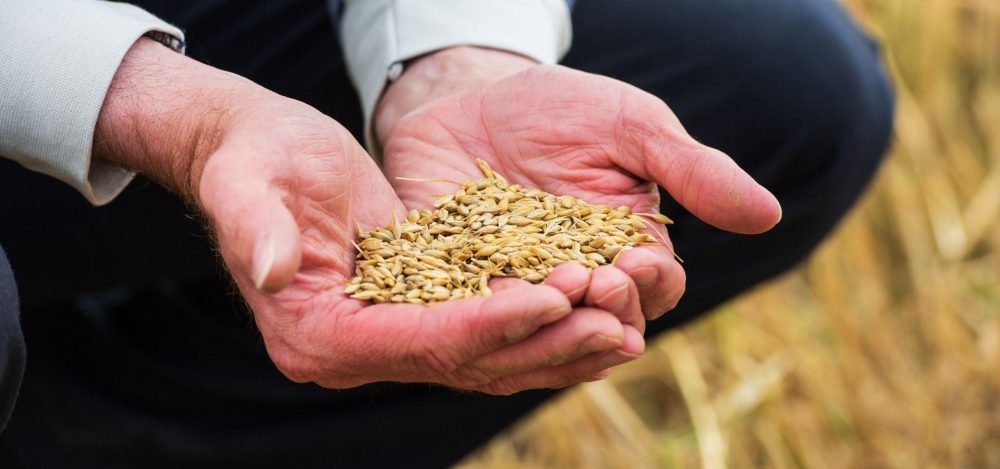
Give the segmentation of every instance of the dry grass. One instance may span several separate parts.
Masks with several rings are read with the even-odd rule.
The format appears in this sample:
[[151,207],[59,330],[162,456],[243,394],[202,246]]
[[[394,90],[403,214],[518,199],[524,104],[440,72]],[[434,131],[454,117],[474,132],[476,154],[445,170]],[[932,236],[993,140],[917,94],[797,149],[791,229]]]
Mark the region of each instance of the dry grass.
[[804,267],[725,306],[711,318],[650,344],[647,357],[616,372],[609,381],[581,386],[501,436],[465,463],[473,466],[618,467],[1000,467],[1000,205],[1000,3],[995,0],[846,0],[852,10],[884,42],[900,95],[896,148],[872,191],[859,208]]

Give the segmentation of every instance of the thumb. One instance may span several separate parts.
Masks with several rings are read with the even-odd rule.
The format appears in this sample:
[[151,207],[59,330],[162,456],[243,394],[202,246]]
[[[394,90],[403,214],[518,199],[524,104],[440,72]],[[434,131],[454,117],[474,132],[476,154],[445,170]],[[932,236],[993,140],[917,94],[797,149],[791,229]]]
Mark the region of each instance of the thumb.
[[302,258],[300,232],[298,224],[282,200],[282,192],[263,175],[270,173],[255,165],[254,159],[246,157],[232,158],[225,154],[216,154],[207,162],[200,184],[201,205],[212,221],[221,251],[229,269],[241,285],[251,284],[259,290],[269,293],[277,292],[291,283],[300,266]]
[[[755,234],[767,231],[781,220],[781,207],[776,197],[758,183],[728,156],[720,151],[701,144],[688,135],[669,108],[657,98],[649,96],[638,105],[641,109],[636,118],[623,120],[623,160],[619,165],[648,180],[656,181],[676,200],[698,218],[719,228],[738,233]],[[643,155],[638,160],[630,155]]]

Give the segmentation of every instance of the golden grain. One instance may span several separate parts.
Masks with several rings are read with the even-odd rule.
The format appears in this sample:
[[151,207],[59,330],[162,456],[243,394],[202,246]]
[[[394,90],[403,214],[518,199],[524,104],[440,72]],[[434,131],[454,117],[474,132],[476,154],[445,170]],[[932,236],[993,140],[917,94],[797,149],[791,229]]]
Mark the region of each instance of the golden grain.
[[388,227],[367,231],[359,230],[355,276],[344,291],[354,298],[376,302],[430,303],[492,293],[487,284],[491,277],[517,277],[533,283],[540,283],[559,265],[566,262],[577,262],[589,268],[612,263],[621,252],[639,245],[657,243],[656,238],[638,231],[649,223],[641,217],[648,217],[657,222],[669,222],[668,218],[658,214],[633,214],[631,208],[593,205],[570,196],[557,197],[539,189],[525,189],[509,182],[480,160],[478,165],[487,179],[465,182],[456,193],[440,196],[434,203],[435,210],[411,210],[402,222],[396,220]]

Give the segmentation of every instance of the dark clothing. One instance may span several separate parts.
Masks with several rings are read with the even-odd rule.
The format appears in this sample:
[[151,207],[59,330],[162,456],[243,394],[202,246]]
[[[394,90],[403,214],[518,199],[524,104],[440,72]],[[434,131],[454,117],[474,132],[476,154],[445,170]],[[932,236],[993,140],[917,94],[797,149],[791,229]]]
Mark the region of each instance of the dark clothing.
[[[0,171],[0,235],[19,277],[30,358],[18,405],[0,444],[1,467],[223,467],[440,466],[455,462],[556,392],[534,391],[503,398],[466,394],[426,385],[377,384],[340,392],[287,382],[270,363],[252,321],[222,275],[205,235],[180,203],[156,188],[138,183],[107,208],[94,209],[67,187],[7,164]],[[575,42],[564,64],[628,81],[665,99],[695,138],[726,152],[781,199],[785,217],[775,230],[755,238],[722,232],[699,222],[665,196],[663,212],[676,220],[670,232],[688,275],[687,293],[676,310],[650,325],[650,334],[674,327],[798,263],[831,231],[870,180],[889,141],[894,101],[875,46],[832,0],[618,0],[579,0],[573,13]],[[361,136],[361,112],[346,76],[333,23],[322,0],[200,0],[185,2],[151,0],[139,3],[187,31],[190,56],[243,75],[275,91],[308,102]]]
[[4,252],[0,247],[0,433],[2,433],[14,407],[22,379],[25,365],[25,346],[19,318],[18,298],[13,275]]

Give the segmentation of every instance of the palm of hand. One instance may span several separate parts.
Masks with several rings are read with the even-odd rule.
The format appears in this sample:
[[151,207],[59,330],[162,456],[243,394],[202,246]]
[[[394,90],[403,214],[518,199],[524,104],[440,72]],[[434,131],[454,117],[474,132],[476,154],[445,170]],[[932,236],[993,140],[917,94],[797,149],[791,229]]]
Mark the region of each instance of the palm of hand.
[[[427,195],[451,192],[455,188],[447,183],[419,181],[434,179],[460,182],[481,177],[474,160],[483,159],[511,181],[558,195],[571,195],[593,203],[628,206],[635,212],[657,212],[659,204],[656,182],[690,212],[712,225],[734,232],[753,234],[769,230],[781,217],[777,200],[725,155],[692,139],[663,101],[623,82],[558,66],[536,66],[501,79],[444,96],[415,109],[401,118],[390,131],[385,141],[385,166],[389,179],[407,208],[424,208],[434,200]],[[638,288],[645,317],[651,319],[674,307],[684,290],[685,274],[673,257],[664,226],[654,228],[669,246],[642,247],[625,252],[614,262],[618,270],[627,274]],[[596,269],[589,288],[599,288],[608,277],[600,273]]]
[[[334,325],[360,312],[365,304],[348,298],[343,289],[353,275],[355,223],[370,227],[385,224],[393,212],[404,210],[377,170],[366,163],[367,155],[333,122],[297,109],[283,109],[283,122],[252,116],[241,123],[246,127],[235,132],[210,159],[201,178],[201,202],[215,222],[222,255],[251,308],[274,360],[291,379],[306,380],[326,352],[320,344],[336,339]],[[273,284],[288,286],[272,294],[258,289],[275,290]],[[308,363],[303,357],[315,359],[317,363]],[[261,275],[261,265],[269,271]]]
[[391,183],[407,208],[425,208],[434,200],[427,195],[449,193],[455,188],[446,184],[395,179],[397,176],[421,179],[444,179],[460,182],[483,177],[475,163],[475,159],[483,159],[510,181],[531,188],[538,188],[557,195],[569,195],[594,203],[604,203],[614,206],[626,205],[639,212],[657,212],[659,205],[659,195],[655,185],[628,172],[619,163],[629,157],[622,152],[640,149],[618,146],[624,132],[621,109],[632,105],[627,85],[607,79],[555,67],[540,68],[462,95],[453,95],[421,108],[401,120],[392,132],[386,147],[385,169]]
[[[494,297],[452,301],[428,307],[396,304],[371,305],[348,297],[343,289],[353,275],[355,223],[367,228],[387,225],[405,209],[377,167],[343,128],[313,110],[297,105],[243,118],[238,127],[230,132],[205,166],[199,186],[201,204],[214,223],[222,256],[252,309],[272,360],[285,375],[298,382],[312,381],[327,387],[350,387],[375,381],[432,382],[493,393],[508,393],[529,388],[563,386],[591,377],[601,370],[633,358],[597,353],[619,347],[626,339],[621,326],[576,328],[582,334],[602,334],[601,340],[586,348],[578,346],[589,336],[575,337],[564,329],[554,340],[531,336],[537,330],[566,316],[572,310],[564,292],[557,288],[513,283],[499,286]],[[571,271],[559,287],[565,291],[579,290]],[[552,363],[556,355],[572,363]]]
[[[658,212],[660,198],[653,171],[665,171],[668,161],[649,157],[659,142],[673,140],[682,152],[686,135],[678,122],[661,101],[624,83],[559,67],[540,66],[480,88],[445,97],[417,109],[401,119],[387,139],[384,168],[399,197],[408,208],[426,208],[434,199],[427,196],[453,192],[454,186],[439,180],[462,181],[483,178],[474,161],[481,158],[513,183],[559,195],[570,195],[589,202],[629,207],[636,212]],[[631,276],[637,286],[646,318],[652,319],[674,307],[684,290],[684,273],[674,258],[665,227],[657,225],[655,236],[669,246],[645,247],[625,252],[616,262],[617,268]],[[682,187],[683,197],[690,201],[701,198],[696,189]]]

